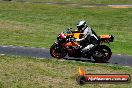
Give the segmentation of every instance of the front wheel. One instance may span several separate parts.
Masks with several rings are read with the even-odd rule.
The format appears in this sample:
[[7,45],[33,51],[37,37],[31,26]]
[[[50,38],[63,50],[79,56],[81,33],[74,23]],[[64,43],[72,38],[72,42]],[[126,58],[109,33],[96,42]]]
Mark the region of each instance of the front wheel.
[[102,45],[100,45],[96,47],[93,52],[93,58],[95,61],[100,63],[107,62],[110,58],[112,54],[111,50],[108,46]]
[[61,58],[65,57],[67,54],[66,49],[64,47],[60,46],[57,44],[53,44],[50,49],[50,53],[52,57],[60,59]]

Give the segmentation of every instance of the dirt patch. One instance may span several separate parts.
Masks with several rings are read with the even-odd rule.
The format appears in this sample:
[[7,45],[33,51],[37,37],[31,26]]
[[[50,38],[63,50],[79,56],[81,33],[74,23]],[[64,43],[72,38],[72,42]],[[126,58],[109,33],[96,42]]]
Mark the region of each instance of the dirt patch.
[[16,30],[21,30],[34,29],[34,27],[32,25],[28,24],[24,24],[18,23],[14,21],[1,21],[0,19],[0,29],[6,29],[11,30],[9,29]]
[[132,5],[108,5],[108,7],[115,8],[132,8]]

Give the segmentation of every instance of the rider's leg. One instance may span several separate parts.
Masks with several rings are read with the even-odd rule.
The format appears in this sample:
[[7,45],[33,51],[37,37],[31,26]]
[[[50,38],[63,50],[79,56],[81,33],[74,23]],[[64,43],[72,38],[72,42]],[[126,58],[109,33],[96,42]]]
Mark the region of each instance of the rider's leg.
[[82,51],[86,51],[91,49],[94,45],[92,44],[90,44],[88,45],[82,49]]

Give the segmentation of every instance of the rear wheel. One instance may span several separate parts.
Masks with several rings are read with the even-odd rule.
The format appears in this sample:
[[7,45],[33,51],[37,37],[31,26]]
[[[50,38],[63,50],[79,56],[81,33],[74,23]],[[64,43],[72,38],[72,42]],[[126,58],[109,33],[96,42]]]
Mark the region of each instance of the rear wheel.
[[50,53],[52,57],[60,59],[61,58],[65,57],[67,54],[66,49],[65,48],[60,46],[56,44],[53,44],[50,49]]
[[103,45],[99,45],[101,46],[98,46],[94,49],[93,54],[93,59],[97,62],[101,63],[106,62],[109,60],[112,54],[111,49],[107,46]]

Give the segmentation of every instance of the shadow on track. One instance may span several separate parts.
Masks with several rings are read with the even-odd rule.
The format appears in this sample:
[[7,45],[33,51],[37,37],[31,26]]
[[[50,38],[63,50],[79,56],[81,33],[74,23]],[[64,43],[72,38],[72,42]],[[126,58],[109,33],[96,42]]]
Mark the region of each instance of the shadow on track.
[[[76,58],[66,57],[62,59],[69,60],[79,61],[86,62],[96,63],[98,62],[96,62],[92,59],[82,58]],[[108,62],[103,62],[106,63],[110,63]]]

